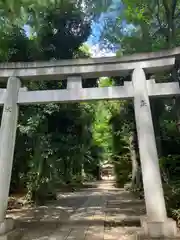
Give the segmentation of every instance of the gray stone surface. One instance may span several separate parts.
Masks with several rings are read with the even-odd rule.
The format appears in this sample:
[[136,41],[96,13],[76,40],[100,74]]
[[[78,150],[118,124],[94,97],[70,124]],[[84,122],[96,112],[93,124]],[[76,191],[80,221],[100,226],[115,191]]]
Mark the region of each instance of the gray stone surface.
[[0,222],[0,236],[5,234],[13,230],[14,226],[14,220],[10,218],[7,218],[6,220],[5,218],[3,222]]
[[70,76],[72,77],[67,77],[67,89],[71,90],[80,91],[78,90],[82,89],[82,77],[80,76]]
[[119,63],[127,62],[148,60],[161,59],[167,58],[180,55],[180,47],[177,47],[173,49],[168,49],[157,52],[137,53],[120,57],[108,57],[81,59],[61,60],[48,61],[30,62],[21,62],[1,63],[0,65],[0,69],[17,68],[31,68],[42,67],[61,66],[82,65],[100,64],[105,63],[112,63],[121,62]]
[[149,98],[148,96],[147,83],[144,71],[140,67],[134,70],[132,75],[132,79],[134,87],[134,106],[135,112],[136,126],[137,130],[141,164],[143,181],[145,197],[146,206],[147,214],[148,218],[154,221],[164,221],[167,217],[165,204],[160,173],[159,163],[157,151],[154,131],[151,112]]
[[0,177],[0,223],[2,222],[3,224],[6,213],[8,199],[10,182],[11,178],[11,174],[13,161],[14,150],[16,134],[17,123],[18,113],[18,104],[17,106],[18,93],[20,86],[20,80],[14,77],[12,77],[8,80],[6,96],[4,105],[1,123],[0,134],[1,141],[0,142],[0,170],[1,168]]
[[22,238],[23,234],[23,232],[22,231],[18,229],[19,230],[16,229],[14,230],[9,232],[2,236],[0,236],[0,240],[20,240]]
[[178,48],[172,50],[155,53],[151,53],[137,54],[120,58],[115,57],[113,58],[87,59],[58,61],[44,62],[20,63],[16,63],[0,64],[0,79],[11,77],[9,76],[18,76],[24,79],[36,80],[39,78],[46,80],[64,79],[71,75],[79,75],[85,78],[93,78],[105,76],[118,76],[121,74],[127,74],[129,73],[138,66],[145,69],[149,72],[153,72],[159,69],[163,70],[171,68],[174,64],[176,55],[179,55],[180,49]]
[[[37,103],[45,104],[53,102],[56,103],[60,102],[89,101],[93,100],[124,99],[132,99],[134,96],[134,91],[133,87],[132,82],[125,82],[123,86],[119,86],[99,88],[82,88],[81,85],[80,78],[78,83],[72,83],[74,81],[74,77],[71,77],[71,85],[68,85],[68,89],[63,90],[29,91],[26,89],[21,88],[18,95],[18,104],[24,105],[29,104],[39,104]],[[162,83],[157,83],[153,80],[147,80],[147,84],[148,94],[151,97],[162,97],[169,96],[180,95],[180,90],[178,82]],[[6,95],[6,89],[0,89],[0,105],[3,105]]]
[[167,214],[161,179],[160,170],[154,131],[150,105],[146,78],[144,70],[140,68],[134,70],[132,75],[132,79],[134,87],[134,104],[136,124],[137,130],[139,147],[141,164],[145,199],[147,215],[147,220],[142,221],[142,226],[144,230],[144,234],[153,237],[172,236],[176,236],[177,232],[176,229],[176,225],[174,221],[167,218]]
[[[136,234],[141,232],[140,219],[146,214],[144,201],[136,199],[131,193],[123,189],[116,189],[113,185],[113,181],[105,181],[103,182],[99,182],[93,183],[93,188],[85,189],[78,192],[70,193],[60,193],[58,199],[50,204],[34,209],[29,209],[29,212],[21,210],[17,211],[9,211],[9,215],[12,212],[11,216],[17,219],[16,222],[16,233],[20,232],[22,237],[14,239],[23,240],[100,240],[130,240],[151,239],[141,234]],[[68,219],[64,219],[68,214]]]
[[[116,225],[111,228],[111,223],[120,223],[120,218],[118,219],[115,213],[120,217],[126,215],[127,219],[132,213],[138,217],[141,208],[145,209],[143,201],[138,201],[133,198],[131,194],[123,190],[117,190],[112,186],[114,182],[101,182],[93,184],[95,187],[73,193],[60,194],[58,200],[51,203],[51,205],[44,206],[43,209],[48,208],[45,212],[41,211],[37,211],[39,208],[34,211],[36,213],[33,218],[33,214],[29,215],[32,210],[28,212],[20,211],[10,214],[19,221],[19,229],[24,229],[22,240],[47,240],[45,239],[54,240],[68,240],[73,239],[82,240],[88,240],[92,239],[97,240],[117,240],[120,236],[123,239],[129,239],[124,237],[130,236],[136,232],[141,227],[126,226],[128,227]],[[60,215],[55,222],[55,209],[63,209],[69,214],[69,219],[65,221],[61,214],[57,213],[56,216]],[[135,212],[128,212],[131,208],[135,209]],[[18,219],[16,215],[19,215]],[[43,221],[45,217],[46,221]]]
[[23,105],[30,104],[37,104],[39,103],[44,104],[54,102],[54,103],[63,102],[70,102],[85,101],[98,100],[119,99],[124,99],[133,98],[133,90],[132,85],[130,82],[128,86],[117,87],[93,88],[70,89],[64,90],[53,90],[37,91],[19,92],[18,103]]
[[142,218],[141,221],[144,234],[145,235],[156,238],[158,237],[167,238],[172,238],[176,236],[177,236],[177,226],[175,221],[171,219],[168,219],[168,218],[161,222],[150,221],[145,217],[146,218]]

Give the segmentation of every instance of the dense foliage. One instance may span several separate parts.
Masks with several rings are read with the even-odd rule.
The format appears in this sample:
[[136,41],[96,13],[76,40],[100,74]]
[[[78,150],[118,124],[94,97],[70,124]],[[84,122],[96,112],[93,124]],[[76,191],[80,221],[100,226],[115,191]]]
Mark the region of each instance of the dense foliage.
[[[81,103],[74,103],[72,104],[53,104],[30,106],[21,107],[17,132],[17,136],[11,186],[11,192],[23,191],[27,192],[28,198],[37,202],[43,202],[49,195],[55,196],[56,187],[65,184],[78,183],[82,182],[83,177],[99,178],[99,172],[100,156],[102,152],[102,147],[95,141],[92,127],[96,117],[94,103],[89,104]],[[2,40],[0,59],[2,61],[26,61],[67,59],[81,57],[90,57],[87,47],[83,45],[90,33],[90,27],[91,19],[86,17],[83,11],[76,5],[69,3],[57,10],[56,6],[48,8],[39,15],[38,24],[39,22],[38,30],[32,35],[28,36],[30,33],[25,32],[24,25],[20,26],[7,24],[2,30],[1,36]],[[66,87],[66,81],[55,81],[50,81],[33,82],[29,81],[25,86],[32,90],[39,89],[57,89]],[[32,15],[30,26],[34,27],[35,21]],[[90,82],[96,84],[96,78]],[[87,86],[87,80],[83,83]]]

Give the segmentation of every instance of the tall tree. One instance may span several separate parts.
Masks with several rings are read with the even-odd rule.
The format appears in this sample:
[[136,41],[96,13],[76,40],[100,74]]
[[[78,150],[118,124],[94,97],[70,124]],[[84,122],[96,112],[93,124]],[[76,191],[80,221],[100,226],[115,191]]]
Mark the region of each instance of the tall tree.
[[[17,142],[15,152],[11,190],[15,190],[21,186],[27,188],[30,197],[34,200],[42,199],[44,194],[52,190],[55,183],[59,181],[68,183],[81,176],[82,166],[96,168],[92,165],[97,165],[97,161],[94,164],[91,149],[93,145],[91,129],[91,124],[94,118],[94,112],[93,105],[76,103],[74,104],[51,104],[38,106],[21,107],[19,123],[17,135]],[[57,10],[56,6],[44,9],[42,8],[38,17],[38,30],[36,27],[36,34],[29,38],[23,29],[23,24],[17,27],[17,25],[4,24],[1,35],[3,43],[0,48],[0,61],[29,61],[40,60],[63,59],[71,58],[80,56],[89,57],[88,53],[83,53],[83,48],[80,48],[89,35],[91,19],[86,17],[79,7],[71,3],[66,3],[63,8]],[[55,81],[29,82],[25,84],[30,90],[40,89],[53,89],[66,87],[66,82]],[[29,19],[30,26],[35,26],[36,22],[31,13],[32,18]]]

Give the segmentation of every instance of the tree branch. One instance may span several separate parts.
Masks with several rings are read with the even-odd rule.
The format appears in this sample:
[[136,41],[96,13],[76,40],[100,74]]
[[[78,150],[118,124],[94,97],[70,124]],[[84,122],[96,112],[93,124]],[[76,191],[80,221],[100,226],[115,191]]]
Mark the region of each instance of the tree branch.
[[169,15],[169,8],[167,3],[166,0],[163,0],[163,4],[167,15],[168,13]]
[[159,0],[157,0],[158,11],[156,15],[157,20],[159,24],[161,30],[163,28],[162,25],[160,18],[160,14],[159,16],[160,10],[160,4]]
[[172,0],[172,17],[174,20],[175,16],[175,12],[177,4],[177,0]]

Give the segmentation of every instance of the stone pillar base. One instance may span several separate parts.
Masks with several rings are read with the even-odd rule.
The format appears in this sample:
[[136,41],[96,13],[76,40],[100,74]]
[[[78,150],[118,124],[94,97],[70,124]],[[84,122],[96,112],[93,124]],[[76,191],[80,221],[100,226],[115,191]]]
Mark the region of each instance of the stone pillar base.
[[10,218],[8,218],[3,221],[5,222],[0,222],[0,236],[5,234],[13,230],[14,226],[14,220]]
[[172,239],[176,237],[177,235],[177,226],[175,221],[171,219],[167,218],[165,221],[161,222],[149,221],[148,218],[145,217],[141,219],[141,224],[144,236],[146,236],[152,238],[157,238],[168,239],[166,238]]

